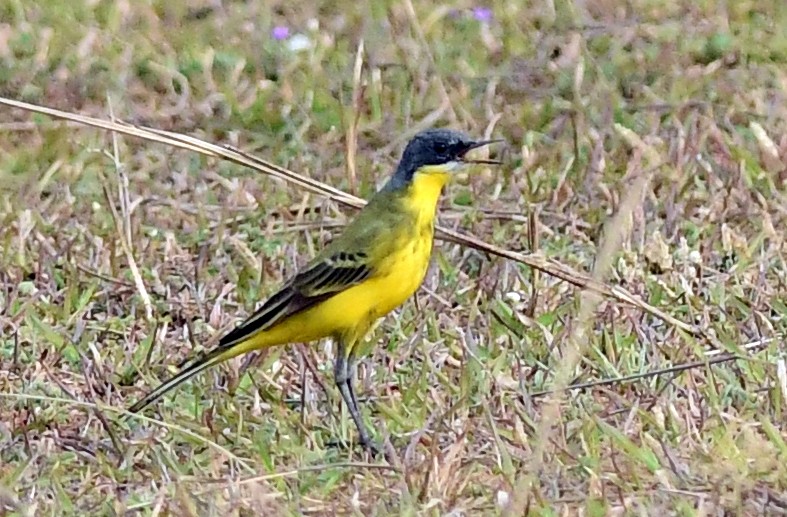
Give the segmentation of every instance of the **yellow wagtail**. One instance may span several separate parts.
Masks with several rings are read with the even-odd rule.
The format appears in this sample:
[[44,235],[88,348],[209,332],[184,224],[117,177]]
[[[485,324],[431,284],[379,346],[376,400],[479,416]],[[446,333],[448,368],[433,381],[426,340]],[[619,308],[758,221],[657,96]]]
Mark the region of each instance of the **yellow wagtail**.
[[309,342],[332,336],[337,346],[334,373],[336,384],[358,430],[360,443],[371,450],[375,449],[361,418],[353,384],[355,359],[363,352],[360,345],[374,323],[407,300],[420,286],[426,274],[433,246],[434,223],[439,196],[452,173],[466,163],[500,164],[495,160],[470,160],[465,157],[469,151],[500,140],[473,140],[458,132],[440,129],[430,129],[418,133],[407,145],[395,172],[384,187],[377,192],[351,223],[310,262],[291,278],[250,317],[222,338],[215,348],[201,355],[130,408],[131,413],[140,411],[170,390],[207,368],[249,351],[296,342]]

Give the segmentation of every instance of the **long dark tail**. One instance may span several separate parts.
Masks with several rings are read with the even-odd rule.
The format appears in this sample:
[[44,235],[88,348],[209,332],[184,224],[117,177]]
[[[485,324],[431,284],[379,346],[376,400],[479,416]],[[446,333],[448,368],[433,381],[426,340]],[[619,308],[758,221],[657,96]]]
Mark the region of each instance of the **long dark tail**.
[[332,295],[328,293],[309,297],[305,297],[288,285],[273,296],[256,312],[244,322],[221,339],[215,348],[199,357],[174,376],[160,385],[135,404],[129,408],[129,412],[138,412],[154,402],[168,392],[204,370],[231,358],[254,349],[263,348],[283,343],[277,342],[267,342],[263,333],[281,320],[293,314],[308,308]]
[[227,349],[218,347],[196,359],[171,378],[165,381],[128,409],[132,413],[138,412],[153,403],[171,390],[190,379],[201,372],[238,354],[235,347]]

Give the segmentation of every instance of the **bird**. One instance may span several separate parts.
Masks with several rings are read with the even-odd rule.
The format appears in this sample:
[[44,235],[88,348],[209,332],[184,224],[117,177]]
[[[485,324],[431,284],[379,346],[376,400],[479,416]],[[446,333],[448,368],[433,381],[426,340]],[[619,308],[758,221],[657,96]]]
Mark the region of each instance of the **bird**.
[[415,293],[424,280],[431,259],[436,215],[441,192],[454,173],[470,163],[500,165],[500,160],[482,159],[471,160],[466,156],[470,151],[503,140],[475,140],[460,131],[433,128],[420,131],[409,140],[393,173],[350,223],[309,262],[292,276],[250,316],[220,339],[215,347],[186,362],[178,373],[163,382],[127,410],[132,413],[139,412],[179,385],[211,367],[245,353],[281,345],[312,342],[331,337],[336,345],[333,371],[335,383],[357,429],[359,445],[373,452],[378,450],[363,422],[354,386],[356,360],[370,351],[363,344],[365,337],[381,318],[400,306]]

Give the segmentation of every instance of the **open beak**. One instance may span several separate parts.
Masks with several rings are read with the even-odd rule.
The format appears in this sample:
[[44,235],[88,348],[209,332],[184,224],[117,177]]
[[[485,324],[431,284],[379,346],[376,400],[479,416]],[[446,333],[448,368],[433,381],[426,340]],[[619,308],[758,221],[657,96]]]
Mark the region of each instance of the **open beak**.
[[489,159],[469,159],[465,156],[472,150],[492,144],[496,143],[505,142],[501,139],[495,139],[491,140],[483,140],[474,142],[469,145],[460,156],[459,159],[464,163],[499,165],[502,164],[502,161]]

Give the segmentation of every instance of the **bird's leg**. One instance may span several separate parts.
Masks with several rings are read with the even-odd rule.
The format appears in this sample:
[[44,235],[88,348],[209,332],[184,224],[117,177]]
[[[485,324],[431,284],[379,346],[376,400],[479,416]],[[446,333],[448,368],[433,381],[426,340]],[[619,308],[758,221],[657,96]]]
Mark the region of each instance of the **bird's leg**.
[[357,378],[357,369],[356,356],[353,350],[351,350],[347,356],[347,370],[348,376],[346,383],[352,399],[353,404],[360,415],[360,406],[355,391],[354,384]]
[[352,365],[352,353],[347,351],[343,343],[340,342],[335,361],[334,370],[335,382],[357,428],[359,435],[359,441],[361,445],[376,454],[378,451],[376,446],[370,438],[366,428],[362,421],[357,400],[354,392],[351,367]]

